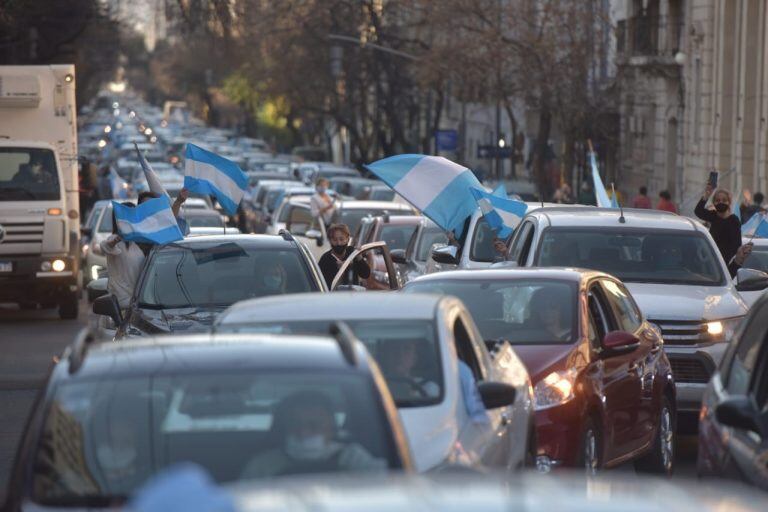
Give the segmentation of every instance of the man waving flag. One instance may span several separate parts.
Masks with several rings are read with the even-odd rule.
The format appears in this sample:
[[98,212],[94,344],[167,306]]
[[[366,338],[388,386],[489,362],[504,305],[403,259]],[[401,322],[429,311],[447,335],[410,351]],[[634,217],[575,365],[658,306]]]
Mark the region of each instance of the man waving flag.
[[164,244],[183,239],[183,236],[172,211],[169,199],[164,196],[147,200],[135,207],[127,206],[115,201],[112,202],[118,231],[124,240],[142,243]]
[[472,215],[477,207],[471,191],[472,187],[483,189],[481,185],[473,173],[468,169],[442,157],[413,154],[404,154],[383,159],[367,165],[366,168],[385,182],[397,193],[422,212],[444,230],[454,232],[459,239],[462,234],[465,220]]
[[492,193],[490,194],[482,190],[473,187],[471,191],[488,225],[496,232],[498,237],[504,239],[511,235],[514,230],[524,217],[527,210],[527,206],[524,202],[500,197]]
[[248,180],[243,171],[232,161],[192,144],[187,143],[185,157],[185,175],[184,186],[191,192],[203,195],[214,195],[225,211],[231,215],[236,215],[239,204],[247,188]]
[[[134,143],[135,148],[138,155],[138,159],[141,166],[150,191],[157,197],[165,197],[171,200],[170,196],[151,167],[149,163],[139,149],[136,143]],[[172,207],[172,209],[176,215],[177,222],[181,231],[184,235],[188,235],[190,231],[189,226],[180,210],[181,206],[187,198],[188,191],[183,188]]]

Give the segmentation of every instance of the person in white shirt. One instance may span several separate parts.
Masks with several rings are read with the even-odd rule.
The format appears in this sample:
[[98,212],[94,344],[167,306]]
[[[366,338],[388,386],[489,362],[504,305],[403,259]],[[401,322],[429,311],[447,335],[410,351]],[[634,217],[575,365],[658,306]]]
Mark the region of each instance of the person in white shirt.
[[[124,241],[118,232],[114,209],[112,215],[112,234],[108,238],[101,242],[100,246],[107,259],[108,280],[107,290],[117,298],[120,307],[123,311],[128,308],[138,278],[146,257],[141,247],[135,242]],[[125,201],[122,205],[134,207],[133,203]]]
[[321,219],[326,227],[330,226],[335,210],[335,206],[333,198],[327,193],[329,182],[327,179],[322,178],[317,181],[316,188],[316,193],[311,198],[310,203],[311,213],[314,219]]

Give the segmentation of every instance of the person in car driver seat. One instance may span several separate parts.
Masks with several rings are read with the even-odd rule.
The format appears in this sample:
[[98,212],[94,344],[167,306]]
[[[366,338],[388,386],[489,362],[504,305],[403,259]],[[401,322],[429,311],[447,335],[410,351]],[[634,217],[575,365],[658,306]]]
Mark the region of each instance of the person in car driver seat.
[[246,466],[241,475],[241,480],[299,474],[332,472],[369,471],[384,471],[387,466],[386,460],[373,457],[362,445],[354,442],[343,443],[337,439],[337,428],[332,405],[327,396],[322,393],[314,391],[301,391],[287,397],[275,408],[271,433],[275,436],[276,446],[254,457]]
[[393,395],[400,397],[436,398],[441,393],[438,385],[418,375],[414,375],[413,370],[418,361],[417,341],[412,339],[401,339],[384,342],[377,352],[379,355],[378,360]]

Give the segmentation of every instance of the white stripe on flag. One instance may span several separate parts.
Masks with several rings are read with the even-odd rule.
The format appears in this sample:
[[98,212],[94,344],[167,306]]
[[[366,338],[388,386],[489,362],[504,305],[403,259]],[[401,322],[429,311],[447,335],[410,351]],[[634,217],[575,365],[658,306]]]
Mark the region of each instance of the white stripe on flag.
[[227,196],[232,199],[235,204],[239,203],[242,198],[244,191],[225,173],[219,170],[211,164],[187,158],[185,164],[185,175],[208,181],[214,185],[217,189]]
[[481,211],[483,215],[485,215],[493,211],[494,209],[492,205],[488,199],[484,198],[481,199],[477,201]]
[[469,172],[466,168],[442,157],[424,157],[397,182],[394,189],[410,201],[417,208],[423,210],[459,175],[464,172]]
[[511,212],[506,211],[500,208],[495,208],[496,213],[500,216],[502,220],[507,227],[514,228],[521,222],[521,217]]
[[133,223],[120,219],[117,220],[119,231],[125,235],[134,233],[145,234],[153,233],[178,225],[170,207],[160,211],[148,217],[137,223]]

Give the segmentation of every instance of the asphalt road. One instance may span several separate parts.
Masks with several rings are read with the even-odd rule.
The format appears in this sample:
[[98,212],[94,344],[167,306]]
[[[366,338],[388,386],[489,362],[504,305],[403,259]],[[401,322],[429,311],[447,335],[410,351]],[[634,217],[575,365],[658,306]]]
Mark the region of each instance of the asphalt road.
[[[87,322],[88,304],[83,301],[79,320],[61,321],[56,310],[21,311],[12,305],[0,305],[0,505],[4,500],[7,482],[17,445],[35,397],[41,385],[54,356],[59,355],[76,334]],[[689,436],[678,440],[678,464],[675,479],[695,477],[696,438]],[[631,464],[627,464],[616,471],[635,472]]]

